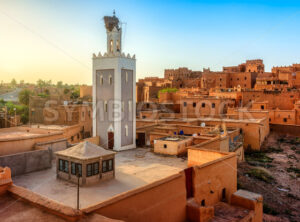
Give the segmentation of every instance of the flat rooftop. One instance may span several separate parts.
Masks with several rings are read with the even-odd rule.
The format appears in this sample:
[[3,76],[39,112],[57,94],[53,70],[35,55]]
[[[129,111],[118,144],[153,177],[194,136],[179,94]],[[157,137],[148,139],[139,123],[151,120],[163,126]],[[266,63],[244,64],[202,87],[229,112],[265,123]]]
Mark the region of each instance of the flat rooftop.
[[[116,153],[116,175],[114,179],[106,181],[100,181],[96,184],[88,186],[80,187],[80,209],[106,200],[116,195],[142,186],[156,181],[177,173],[186,168],[187,166],[187,161],[181,158],[164,156],[155,154],[148,149],[142,148],[131,150]],[[76,207],[77,189],[77,185],[64,180],[58,179],[56,177],[56,165],[54,160],[53,162],[52,168],[15,177],[13,179],[14,184],[21,186],[54,200],[71,207]]]
[[19,138],[29,138],[33,136],[39,135],[43,135],[40,133],[34,133],[23,131],[25,132],[19,131],[5,132],[1,132],[0,130],[0,140]]
[[157,139],[157,140],[170,141],[176,142],[186,140],[190,139],[188,138],[190,137],[180,136],[168,136],[166,137],[165,137]]
[[62,132],[60,131],[42,128],[29,127],[23,126],[18,126],[20,127],[2,128],[0,130],[0,141],[5,141],[18,140],[44,136],[58,134]]
[[7,194],[0,196],[0,217],[2,222],[23,221],[45,221],[62,222],[66,221],[61,218],[47,212],[22,201],[18,199],[14,199],[14,198]]

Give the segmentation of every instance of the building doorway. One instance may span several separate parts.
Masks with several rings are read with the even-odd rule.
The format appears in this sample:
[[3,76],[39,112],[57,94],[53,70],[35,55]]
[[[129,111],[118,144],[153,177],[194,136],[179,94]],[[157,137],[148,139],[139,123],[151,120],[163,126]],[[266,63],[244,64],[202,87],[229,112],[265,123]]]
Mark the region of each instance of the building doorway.
[[187,199],[190,198],[194,197],[193,186],[193,167],[189,167],[191,168],[187,168],[183,171],[185,172],[186,184],[186,191]]
[[145,133],[137,133],[137,146],[140,147],[146,146],[145,145]]
[[108,132],[108,149],[113,149],[114,145],[114,132]]

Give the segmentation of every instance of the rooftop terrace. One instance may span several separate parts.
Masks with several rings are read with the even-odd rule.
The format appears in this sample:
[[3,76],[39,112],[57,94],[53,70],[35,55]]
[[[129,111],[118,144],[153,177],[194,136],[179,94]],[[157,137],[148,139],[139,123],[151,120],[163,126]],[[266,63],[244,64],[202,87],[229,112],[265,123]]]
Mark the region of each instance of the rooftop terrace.
[[[177,173],[187,167],[187,161],[183,159],[175,157],[168,157],[157,155],[151,152],[150,149],[137,149],[120,152],[116,154],[116,178],[93,185],[80,188],[80,209],[88,206],[108,199],[119,194],[142,186],[156,181]],[[72,207],[76,207],[76,198],[77,186],[68,182],[56,178],[56,167],[54,161],[52,168],[47,170],[27,174],[13,178],[15,184],[24,187],[42,195]]]

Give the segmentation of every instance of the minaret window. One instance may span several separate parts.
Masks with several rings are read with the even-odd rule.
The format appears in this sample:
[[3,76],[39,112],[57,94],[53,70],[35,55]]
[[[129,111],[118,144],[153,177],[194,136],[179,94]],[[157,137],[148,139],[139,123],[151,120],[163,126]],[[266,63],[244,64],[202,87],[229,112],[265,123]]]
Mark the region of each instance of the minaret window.
[[108,110],[108,105],[106,100],[104,103],[104,109],[106,113]]
[[128,125],[125,125],[125,136],[128,136]]
[[132,110],[132,103],[130,99],[128,102],[128,112],[131,112]]
[[109,85],[112,85],[112,76],[110,74],[109,79]]
[[118,39],[116,42],[117,51],[120,52],[120,44]]
[[103,76],[101,74],[100,79],[100,85],[103,85]]
[[112,54],[113,50],[113,40],[110,40],[110,51]]

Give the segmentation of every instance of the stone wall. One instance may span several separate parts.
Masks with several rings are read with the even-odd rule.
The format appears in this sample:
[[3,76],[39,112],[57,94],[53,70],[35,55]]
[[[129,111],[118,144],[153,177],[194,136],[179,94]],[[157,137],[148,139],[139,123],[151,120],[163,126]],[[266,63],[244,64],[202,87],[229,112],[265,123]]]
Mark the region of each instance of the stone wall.
[[10,155],[2,156],[0,158],[0,166],[9,167],[11,170],[12,176],[22,175],[23,174],[46,169],[51,167],[52,153],[51,149],[47,150],[38,150],[27,152]]

